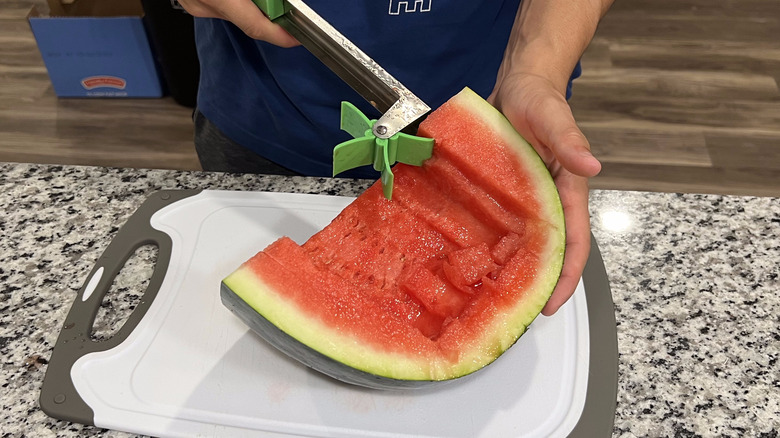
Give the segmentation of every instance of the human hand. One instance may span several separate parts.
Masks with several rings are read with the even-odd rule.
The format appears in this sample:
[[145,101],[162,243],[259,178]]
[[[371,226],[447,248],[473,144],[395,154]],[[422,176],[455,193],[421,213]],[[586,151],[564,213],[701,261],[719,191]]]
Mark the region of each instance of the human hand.
[[552,81],[541,76],[521,72],[502,76],[501,74],[488,101],[501,111],[524,138],[535,148],[550,171],[559,193],[563,208],[566,226],[566,245],[564,262],[561,275],[551,297],[543,309],[542,314],[550,316],[571,297],[581,276],[590,251],[590,224],[588,206],[588,178],[597,175],[602,167],[599,161],[591,155],[589,143],[577,126],[564,94],[555,87]]
[[300,45],[298,41],[278,25],[271,22],[263,12],[250,0],[178,0],[187,12],[196,17],[218,18],[232,22],[251,38],[268,42],[281,47],[292,47]]

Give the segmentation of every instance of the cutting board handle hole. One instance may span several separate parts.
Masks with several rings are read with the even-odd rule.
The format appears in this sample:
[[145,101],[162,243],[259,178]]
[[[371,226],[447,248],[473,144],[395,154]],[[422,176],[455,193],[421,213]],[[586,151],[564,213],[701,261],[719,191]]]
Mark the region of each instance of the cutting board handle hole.
[[129,257],[114,278],[110,287],[103,297],[92,326],[91,337],[94,341],[103,341],[111,338],[122,328],[133,312],[139,305],[149,284],[157,262],[159,248],[153,244],[146,244],[137,248]]

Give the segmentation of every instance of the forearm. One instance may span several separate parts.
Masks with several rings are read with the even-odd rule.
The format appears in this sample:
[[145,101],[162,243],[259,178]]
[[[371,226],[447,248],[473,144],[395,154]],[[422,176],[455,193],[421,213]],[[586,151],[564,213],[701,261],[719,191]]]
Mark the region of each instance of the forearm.
[[515,73],[533,74],[544,77],[552,82],[558,91],[564,92],[574,68],[593,37],[599,22],[614,0],[523,0],[513,27],[499,75],[499,83],[502,78]]

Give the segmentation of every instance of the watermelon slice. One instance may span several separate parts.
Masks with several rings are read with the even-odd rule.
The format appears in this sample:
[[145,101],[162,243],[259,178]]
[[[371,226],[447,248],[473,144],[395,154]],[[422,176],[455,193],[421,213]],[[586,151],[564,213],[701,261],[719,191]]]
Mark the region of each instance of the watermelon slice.
[[313,368],[349,383],[378,388],[418,387],[467,375],[488,365],[517,341],[545,305],[560,275],[566,242],[562,207],[551,176],[539,156],[496,109],[467,88],[431,114],[420,126],[419,134],[436,139],[433,156],[420,167],[396,164],[393,201],[385,199],[379,181],[361,195],[324,229],[300,246],[285,236],[251,258],[223,281],[222,301],[270,343]]

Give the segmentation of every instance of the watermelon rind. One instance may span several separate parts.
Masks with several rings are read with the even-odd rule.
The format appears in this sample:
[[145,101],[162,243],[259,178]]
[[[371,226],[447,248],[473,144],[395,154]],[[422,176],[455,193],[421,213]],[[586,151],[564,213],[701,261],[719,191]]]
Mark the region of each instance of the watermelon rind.
[[260,316],[258,312],[224,283],[222,283],[220,295],[223,304],[256,333],[260,334],[263,339],[276,348],[290,357],[318,371],[342,382],[377,389],[415,389],[425,387],[437,382],[429,380],[396,379],[379,375],[375,369],[373,373],[351,366],[347,367],[344,363],[334,359],[299,341],[290,334],[284,331],[264,317]]
[[[436,370],[436,364],[424,359],[416,361],[399,355],[371,349],[354,337],[346,336],[328,325],[302,315],[296,306],[285,300],[275,289],[258,278],[247,266],[240,268],[223,281],[223,297],[229,290],[256,312],[253,318],[241,318],[251,320],[265,328],[270,324],[293,339],[298,340],[312,350],[339,363],[341,367],[346,366],[377,376],[406,381],[444,380],[451,378]],[[301,360],[299,355],[291,353],[285,345],[279,346],[265,329],[256,331],[265,339],[296,359]],[[304,363],[329,375],[333,374],[324,363]],[[362,386],[377,387],[366,381]]]
[[457,360],[418,353],[404,353],[385,351],[355,336],[343,332],[301,311],[295,303],[285,299],[284,291],[277,290],[245,264],[223,280],[221,295],[224,304],[250,327],[275,347],[312,368],[345,382],[373,388],[388,389],[417,388],[469,375],[494,361],[517,341],[541,311],[556,285],[562,269],[565,246],[565,228],[563,210],[557,190],[550,174],[544,163],[536,152],[503,115],[474,92],[467,88],[444,104],[466,108],[507,145],[525,171],[534,178],[534,197],[540,200],[538,216],[548,224],[545,245],[531,285],[526,285],[519,299],[510,307],[501,309],[500,315],[483,327],[479,335],[465,340],[458,352]]

